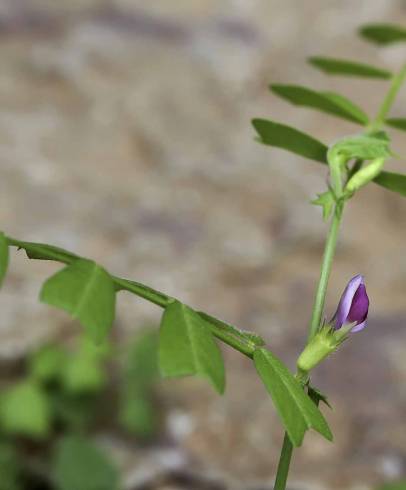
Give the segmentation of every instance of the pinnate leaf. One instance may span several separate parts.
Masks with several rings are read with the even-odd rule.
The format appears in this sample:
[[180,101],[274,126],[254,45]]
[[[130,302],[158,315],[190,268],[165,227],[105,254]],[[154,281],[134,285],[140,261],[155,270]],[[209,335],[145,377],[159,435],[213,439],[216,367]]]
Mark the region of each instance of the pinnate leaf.
[[111,327],[115,314],[115,289],[113,280],[106,270],[92,261],[80,259],[58,272],[45,282],[42,288],[40,296],[41,301],[69,312],[72,317],[80,321],[91,338],[96,342],[100,342],[104,339]]
[[269,87],[274,93],[296,105],[314,108],[326,113],[335,115],[347,120],[365,125],[368,124],[368,117],[363,110],[346,98],[338,94],[329,92],[319,92],[309,88],[296,85],[288,85],[274,84]]
[[406,131],[406,118],[389,118],[385,120],[386,124],[397,129],[401,130]]
[[0,232],[0,288],[1,286],[7,271],[9,259],[9,255],[8,244],[7,239],[3,232]]
[[400,174],[386,171],[382,171],[374,180],[375,183],[387,189],[400,194],[406,197],[406,174]]
[[327,439],[332,440],[333,436],[326,421],[320,411],[309,397],[304,391],[301,385],[294,377],[285,365],[267,349],[262,348],[255,351],[254,356],[254,360],[255,366],[267,390],[271,396],[274,404],[292,443],[296,447],[301,445],[306,431],[311,428],[313,428]]
[[309,63],[327,74],[336,75],[354,76],[371,78],[386,79],[390,79],[392,76],[391,72],[380,68],[365,64],[352,61],[325,57],[312,57],[308,59]]
[[292,127],[269,120],[259,119],[254,119],[252,123],[260,137],[260,141],[264,144],[284,149],[307,158],[326,164],[327,152],[328,148],[324,144],[310,136]]
[[214,339],[206,322],[191,308],[177,301],[173,301],[165,309],[161,323],[159,343],[159,361],[161,374],[166,377],[192,375],[196,374],[208,378],[218,392],[223,394],[225,386],[225,379],[224,366],[221,353]]
[[360,35],[369,41],[379,45],[388,45],[393,43],[402,42],[406,42],[406,29],[401,26],[393,24],[378,23],[376,24],[368,24],[361,27],[359,31]]

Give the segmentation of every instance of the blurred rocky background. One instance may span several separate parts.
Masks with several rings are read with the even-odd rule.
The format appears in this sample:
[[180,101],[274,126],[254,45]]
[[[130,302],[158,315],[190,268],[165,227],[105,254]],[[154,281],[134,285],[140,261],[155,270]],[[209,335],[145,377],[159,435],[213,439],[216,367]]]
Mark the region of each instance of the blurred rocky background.
[[[327,143],[359,129],[351,123],[288,105],[268,92],[268,82],[287,82],[340,91],[373,115],[387,87],[387,82],[325,77],[304,62],[307,56],[319,54],[357,59],[394,70],[405,60],[404,45],[377,49],[356,37],[355,30],[361,23],[382,21],[406,24],[406,2],[391,0],[315,0],[303,2],[270,0],[0,0],[0,223],[5,232],[20,239],[52,243],[99,261],[113,272],[152,285],[190,304],[264,336],[275,352],[292,366],[305,338],[326,230],[319,210],[308,203],[325,186],[326,170],[315,163],[255,143],[250,118],[269,117],[297,127]],[[325,411],[335,434],[335,445],[314,434],[307,435],[303,449],[294,455],[291,490],[368,489],[381,482],[402,477],[406,472],[406,254],[406,200],[372,184],[349,204],[329,290],[327,311],[330,315],[347,280],[356,273],[364,273],[371,301],[369,330],[353,337],[336,356],[324,364],[317,374],[318,386],[327,392],[335,411]],[[271,403],[248,360],[225,347],[228,388],[221,399],[203,381],[188,379],[161,383],[160,398],[166,409],[165,438],[144,450],[106,434],[102,438],[123,469],[128,488],[141,481],[145,488],[271,489],[283,433]],[[13,252],[9,275],[0,297],[0,357],[3,371],[11,370],[21,358],[48,340],[65,341],[78,333],[80,327],[63,314],[38,303],[37,296],[42,281],[58,268],[55,264],[29,262],[22,253]],[[122,293],[119,298],[115,335],[120,343],[146,323],[158,324],[161,312],[155,306]],[[391,115],[406,116],[406,88],[400,95]],[[406,150],[401,135],[394,131],[395,149],[402,155]],[[401,169],[403,162],[391,164],[392,169]]]

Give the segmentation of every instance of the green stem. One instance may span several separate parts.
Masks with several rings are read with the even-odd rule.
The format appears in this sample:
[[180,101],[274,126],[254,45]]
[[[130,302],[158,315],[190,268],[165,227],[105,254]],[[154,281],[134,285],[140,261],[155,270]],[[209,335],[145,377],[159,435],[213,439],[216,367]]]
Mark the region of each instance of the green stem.
[[379,130],[384,123],[385,119],[391,108],[393,104],[398,92],[401,87],[406,76],[406,64],[404,64],[400,71],[392,78],[392,82],[388,91],[381,105],[377,115],[375,119],[370,126],[368,132],[373,132]]
[[[329,232],[327,236],[322,263],[320,276],[315,298],[309,332],[308,343],[317,331],[321,322],[328,282],[330,274],[338,236],[338,232],[342,217],[343,211],[343,202],[339,201],[336,205]],[[274,490],[285,490],[293,451],[293,446],[287,433],[285,433],[284,440],[281,452],[275,481]],[[299,375],[299,382],[301,380]]]
[[276,478],[274,486],[274,490],[285,490],[289,471],[291,459],[293,451],[293,446],[287,433],[285,431],[285,434],[282,448],[279,463],[278,465]]
[[[338,232],[342,218],[343,210],[343,202],[339,201],[336,206],[329,232],[327,236],[319,281],[317,288],[309,330],[308,343],[316,333],[321,323],[325,300],[328,282],[330,274],[338,236]],[[406,63],[399,72],[393,77],[391,85],[387,94],[384,99],[382,104],[376,117],[366,130],[366,134],[380,130],[385,123],[385,119],[391,108],[398,92],[406,76]],[[293,446],[286,432],[281,452],[275,481],[274,490],[285,490],[293,451]],[[341,182],[336,175],[333,175],[335,192],[340,188]],[[356,161],[354,171],[362,166],[362,161]]]
[[328,282],[330,274],[338,236],[338,232],[341,221],[343,212],[343,202],[338,202],[335,208],[334,213],[329,232],[327,236],[323,258],[321,268],[320,276],[317,288],[309,330],[309,334],[308,341],[310,341],[317,332],[321,323],[325,300]]

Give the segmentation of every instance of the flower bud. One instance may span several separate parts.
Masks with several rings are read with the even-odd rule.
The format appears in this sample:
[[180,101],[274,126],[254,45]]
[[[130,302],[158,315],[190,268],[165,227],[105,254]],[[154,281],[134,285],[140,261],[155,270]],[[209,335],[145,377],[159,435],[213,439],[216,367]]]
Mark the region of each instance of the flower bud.
[[342,295],[336,312],[332,320],[334,329],[337,330],[347,325],[354,324],[350,331],[354,333],[361,330],[366,327],[369,304],[369,299],[366,290],[363,275],[357,275],[350,280],[345,289]]
[[323,325],[305,348],[299,357],[297,363],[298,370],[303,373],[307,373],[311,370],[337,349],[348,337],[349,334],[359,331],[366,327],[369,304],[369,299],[367,295],[363,276],[357,275],[350,280],[345,289],[342,295],[336,312],[329,324]]
[[366,185],[372,180],[380,173],[383,166],[385,162],[385,158],[377,158],[366,166],[362,168],[353,175],[348,182],[345,188],[345,194],[350,196],[360,188]]

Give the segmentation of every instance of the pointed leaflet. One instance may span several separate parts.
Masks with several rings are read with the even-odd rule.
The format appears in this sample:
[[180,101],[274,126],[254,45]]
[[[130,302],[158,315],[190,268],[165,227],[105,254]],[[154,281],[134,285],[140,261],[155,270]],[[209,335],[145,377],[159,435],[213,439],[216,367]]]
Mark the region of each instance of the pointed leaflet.
[[322,414],[284,364],[269,351],[263,348],[254,352],[254,360],[255,366],[262,380],[271,396],[278,413],[293,445],[299,447],[302,443],[305,432],[309,429],[313,428],[327,439],[332,440],[333,436]]
[[259,119],[255,119],[251,122],[259,135],[262,143],[284,149],[308,158],[322,163],[326,163],[326,157],[328,148],[322,143],[312,137],[293,128],[270,120]]
[[307,60],[308,62],[317,68],[328,74],[338,75],[353,76],[384,79],[390,79],[392,75],[389,71],[366,64],[346,60],[323,57],[312,57]]
[[110,275],[101,267],[92,261],[80,259],[58,272],[45,282],[42,288],[40,296],[41,301],[65,310],[80,321],[94,341],[99,342],[105,338],[113,322],[115,313],[115,292],[114,283]]
[[406,42],[406,29],[401,26],[393,24],[367,24],[369,25],[362,26],[359,30],[359,34],[367,40],[376,44],[381,45],[387,45],[398,42]]
[[225,383],[224,366],[220,350],[214,340],[207,323],[191,308],[177,301],[173,301],[166,308],[162,317],[159,342],[159,362],[162,375],[167,377],[197,374],[208,378],[219,393],[224,393]]
[[406,175],[402,174],[394,173],[392,172],[382,171],[374,180],[375,183],[387,189],[398,193],[406,197]]
[[390,126],[400,130],[406,131],[406,118],[389,118],[385,120],[385,123]]
[[296,105],[314,108],[322,111],[326,113],[332,114],[347,120],[364,125],[368,124],[368,116],[360,108],[344,97],[336,93],[324,92],[320,92],[304,87],[296,85],[288,85],[274,84],[269,87],[274,93]]
[[6,274],[9,260],[9,254],[7,238],[5,236],[3,232],[0,232],[0,288]]

